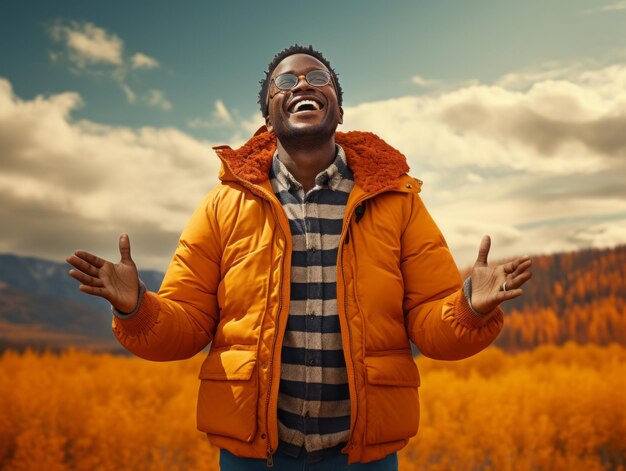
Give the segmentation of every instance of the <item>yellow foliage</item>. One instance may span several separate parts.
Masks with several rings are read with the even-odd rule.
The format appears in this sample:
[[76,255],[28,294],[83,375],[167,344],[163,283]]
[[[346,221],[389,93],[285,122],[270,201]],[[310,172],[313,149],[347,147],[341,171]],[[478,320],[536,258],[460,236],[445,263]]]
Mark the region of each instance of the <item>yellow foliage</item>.
[[605,347],[569,343],[561,347],[549,345],[515,355],[507,355],[493,347],[465,361],[446,363],[422,358],[418,360],[423,376],[421,392],[422,422],[419,433],[401,453],[402,470],[438,471],[465,470],[521,471],[528,470],[546,470],[555,471],[623,469],[626,463],[626,348],[616,345]]
[[197,375],[202,358],[196,357],[185,362],[153,363],[134,358],[70,351],[60,355],[27,353],[20,355],[7,351],[0,360],[0,469],[37,470],[201,470],[216,469],[218,451],[208,445],[205,435],[197,431],[195,419],[195,400],[198,386]]
[[[619,346],[578,345],[570,343],[560,347],[547,345],[530,352],[508,355],[495,347],[462,362],[440,362],[422,358],[416,359],[422,374],[421,400],[422,419],[419,433],[400,454],[400,470],[409,471],[495,470],[500,471],[551,470],[625,470],[626,459],[626,348]],[[0,359],[0,469],[23,470],[210,470],[218,468],[218,452],[195,427],[197,375],[203,354],[185,362],[155,363],[133,358],[69,350],[61,355],[5,352]]]

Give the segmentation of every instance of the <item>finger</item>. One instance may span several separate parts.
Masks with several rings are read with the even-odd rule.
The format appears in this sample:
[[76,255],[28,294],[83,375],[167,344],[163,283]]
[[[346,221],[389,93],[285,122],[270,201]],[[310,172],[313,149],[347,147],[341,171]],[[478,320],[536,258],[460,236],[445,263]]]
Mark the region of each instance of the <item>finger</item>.
[[66,257],[66,261],[77,269],[89,275],[94,276],[98,276],[98,268],[82,259],[74,255],[67,258]]
[[95,287],[87,285],[79,285],[79,290],[88,294],[102,297],[106,299],[107,299],[108,294],[107,290],[104,289],[106,288],[99,287]]
[[84,285],[87,285],[95,287],[100,287],[104,286],[103,282],[98,278],[93,277],[82,272],[77,270],[73,269],[69,271],[69,275],[76,279]]
[[77,250],[74,254],[75,256],[80,258],[84,260],[97,268],[101,268],[106,262],[105,260],[93,254],[81,250]]
[[532,265],[532,261],[531,263],[530,259],[519,264],[516,268],[511,274],[512,277],[515,277],[521,274],[526,272],[530,272],[530,268]]
[[516,276],[525,271],[529,269],[532,265],[532,260],[528,257],[519,258],[504,267],[504,272],[513,276]]
[[490,250],[491,240],[489,235],[484,235],[481,242],[477,259],[475,265],[482,266],[487,266],[487,258]]
[[500,303],[517,297],[522,295],[524,291],[520,288],[515,288],[517,289],[507,289],[507,291],[502,291],[498,292],[497,299]]
[[525,272],[515,277],[510,280],[507,280],[506,283],[507,290],[517,288],[524,284],[527,281],[532,277],[532,273],[528,271]]
[[121,257],[121,261],[124,262],[132,261],[131,257],[130,248],[130,243],[129,238],[127,234],[121,234],[119,240],[119,249]]

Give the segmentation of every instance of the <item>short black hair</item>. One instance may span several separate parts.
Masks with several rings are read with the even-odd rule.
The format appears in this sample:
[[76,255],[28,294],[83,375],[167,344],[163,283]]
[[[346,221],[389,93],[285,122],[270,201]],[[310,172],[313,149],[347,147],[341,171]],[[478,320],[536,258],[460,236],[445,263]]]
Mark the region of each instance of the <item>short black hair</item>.
[[281,61],[287,57],[296,54],[305,54],[313,57],[325,65],[331,74],[334,83],[336,88],[336,92],[339,106],[342,106],[342,90],[338,80],[338,75],[331,66],[329,61],[318,51],[313,48],[312,45],[304,46],[298,44],[294,44],[275,55],[273,59],[269,64],[264,78],[259,82],[261,86],[258,97],[258,101],[263,117],[266,118],[269,112],[266,100],[271,76],[274,70]]

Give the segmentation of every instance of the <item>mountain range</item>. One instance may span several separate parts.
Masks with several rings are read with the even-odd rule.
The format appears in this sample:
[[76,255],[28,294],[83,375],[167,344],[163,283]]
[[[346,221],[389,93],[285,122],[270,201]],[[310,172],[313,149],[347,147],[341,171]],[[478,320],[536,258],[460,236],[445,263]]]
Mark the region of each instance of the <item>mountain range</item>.
[[[616,342],[626,345],[626,245],[604,249],[591,249],[533,257],[533,277],[524,287],[524,295],[505,304],[505,328],[495,343],[505,350],[512,351],[528,349],[544,343],[562,344],[568,341],[604,344]],[[69,264],[9,254],[0,254],[0,351],[8,348],[21,350],[25,348],[60,350],[71,346],[94,351],[125,352],[111,333],[111,306],[103,299],[85,294],[78,290],[78,282],[67,275]],[[140,276],[150,291],[157,291],[164,276],[161,272],[140,270]],[[469,268],[461,271],[464,278],[471,272]]]
[[[47,348],[54,350],[61,349],[71,346],[92,350],[122,351],[121,347],[111,332],[111,316],[110,305],[104,299],[88,295],[78,290],[78,282],[68,275],[71,265],[30,257],[25,257],[9,254],[0,254],[0,351],[8,348],[21,349],[28,347],[39,349]],[[140,277],[151,291],[157,291],[163,278],[163,272],[139,270]]]

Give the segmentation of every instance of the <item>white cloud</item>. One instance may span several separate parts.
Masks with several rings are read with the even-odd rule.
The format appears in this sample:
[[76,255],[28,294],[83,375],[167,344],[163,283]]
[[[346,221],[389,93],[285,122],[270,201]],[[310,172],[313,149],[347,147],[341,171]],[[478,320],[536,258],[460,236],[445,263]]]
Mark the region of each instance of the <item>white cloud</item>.
[[617,11],[626,10],[626,1],[620,1],[604,5],[598,8],[587,9],[582,11],[583,14],[590,14],[594,13],[603,12]]
[[468,172],[466,176],[466,177],[469,182],[476,183],[480,183],[484,181],[484,178],[480,175],[476,173],[470,172]]
[[456,259],[460,261],[463,267],[471,265],[476,259],[482,237],[487,234],[491,237],[492,244],[488,260],[491,262],[511,256],[523,255],[526,248],[519,246],[523,245],[525,236],[523,232],[513,226],[480,220],[470,220],[464,219],[452,220],[445,218],[440,224],[441,229]]
[[418,167],[424,166],[421,162],[435,155],[439,165],[446,167],[465,165],[510,171],[521,170],[536,173],[562,173],[597,171],[616,165],[620,157],[626,156],[626,133],[622,132],[626,126],[626,65],[615,65],[601,69],[582,71],[569,80],[547,80],[536,82],[528,91],[511,90],[498,85],[477,85],[464,87],[445,93],[427,96],[409,96],[345,108],[345,129],[370,129],[388,139],[395,145],[414,157]]
[[[626,243],[626,133],[626,65],[621,63],[595,68],[569,68],[567,73],[555,71],[564,65],[555,63],[553,73],[545,66],[546,75],[522,90],[501,80],[493,84],[468,83],[450,91],[361,104],[345,108],[345,124],[340,130],[361,129],[375,132],[407,155],[413,175],[425,181],[421,196],[445,236],[460,267],[473,264],[483,233],[492,235],[491,261],[522,254],[534,254]],[[69,93],[23,101],[14,96],[8,81],[0,81],[0,196],[3,200],[0,219],[13,222],[0,235],[0,251],[56,256],[88,241],[84,248],[97,247],[115,257],[117,234],[128,229],[145,267],[164,268],[174,244],[195,203],[214,182],[219,162],[205,143],[175,129],[111,127],[88,121],[73,122],[71,114],[81,103],[80,95]],[[219,127],[232,133],[227,143],[234,147],[243,143],[264,122],[259,112],[245,120],[235,109],[228,110],[221,99],[206,119],[189,120],[189,127]],[[164,94],[154,92],[150,97],[140,94],[143,100],[152,99],[153,105],[163,107]]]
[[222,100],[218,100],[212,113],[210,118],[198,117],[188,120],[186,124],[190,129],[225,130],[232,133],[227,139],[227,144],[233,147],[238,147],[244,143],[263,125],[264,120],[259,110],[251,116],[247,117],[242,116],[236,108],[230,111],[223,104]]
[[[75,21],[67,22],[58,21],[49,28],[50,36],[63,47],[58,50],[49,51],[49,57],[52,62],[61,63],[65,61],[70,64],[70,70],[76,74],[89,76],[106,77],[117,83],[123,91],[128,103],[132,104],[137,103],[137,93],[129,87],[127,78],[137,70],[144,69],[153,69],[159,67],[159,61],[139,51],[130,57],[125,57],[124,51],[125,45],[123,40],[116,35],[92,23]],[[151,90],[145,94],[143,103],[166,110],[171,109],[172,105],[164,96],[163,92]]]
[[165,268],[181,231],[195,206],[215,183],[220,162],[211,149],[212,143],[198,140],[176,129],[143,127],[138,129],[73,120],[71,114],[81,103],[81,97],[75,93],[36,97],[31,100],[22,100],[15,96],[8,81],[0,78],[0,200],[0,220],[7,222],[0,233],[0,251],[35,255],[61,260],[75,249],[81,248],[94,251],[110,259],[117,259],[117,235],[126,230],[130,234],[135,258],[142,268]]
[[495,82],[495,85],[507,89],[523,89],[533,85],[538,82],[549,80],[566,79],[570,77],[581,69],[584,64],[578,63],[560,64],[556,67],[548,63],[542,67],[523,71],[512,72],[504,75]]
[[155,59],[142,53],[135,53],[130,59],[133,68],[136,69],[145,68],[149,69],[151,68],[155,68],[159,66],[159,62]]
[[605,5],[600,9],[603,11],[611,11],[622,10],[626,10],[626,1],[620,1],[618,2],[617,2]]
[[161,110],[166,111],[171,110],[173,106],[171,102],[167,99],[162,91],[154,89],[148,91],[144,97],[144,102],[149,106],[161,109]]
[[123,51],[124,43],[119,37],[89,22],[71,22],[67,24],[59,23],[54,24],[49,31],[54,40],[63,42],[68,51],[68,59],[75,65],[80,68],[84,68],[89,65],[102,63],[116,65],[121,65],[123,61]]
[[228,110],[224,104],[222,100],[216,100],[215,105],[214,116],[220,121],[225,124],[232,124],[233,120]]
[[421,76],[416,74],[411,79],[412,83],[413,83],[419,87],[423,87],[426,88],[431,87],[438,84],[439,82],[440,81],[429,79],[425,79],[425,78]]
[[562,250],[573,250],[605,241],[626,243],[622,231],[603,228],[602,236],[586,237],[586,229],[622,211],[626,214],[626,125],[626,64],[619,63],[596,68],[582,67],[590,61],[581,61],[566,67],[561,63],[543,64],[540,75],[519,74],[514,81],[512,73],[492,85],[474,83],[436,94],[403,97],[345,107],[343,130],[358,129],[373,131],[407,155],[413,174],[424,181],[422,196],[444,233],[459,263],[464,266],[473,263],[482,234],[491,233],[493,241],[493,259],[528,253],[544,253]]
[[256,111],[252,116],[247,119],[238,120],[238,124],[245,136],[252,136],[264,123],[264,119],[260,111]]
[[620,220],[608,221],[592,225],[586,228],[581,229],[574,234],[574,238],[587,245],[597,248],[602,248],[611,247],[626,242],[626,218]]
[[129,86],[123,83],[122,82],[121,86],[126,96],[128,102],[132,104],[136,102],[137,98],[136,94],[135,93]]
[[194,118],[187,121],[187,126],[192,129],[209,129],[213,127],[214,127],[212,123],[211,122],[201,118]]

